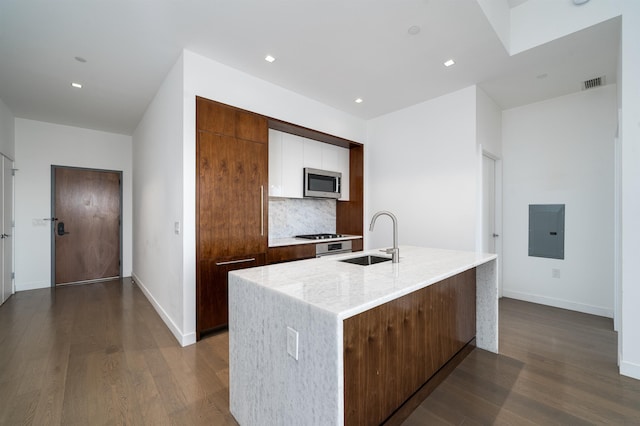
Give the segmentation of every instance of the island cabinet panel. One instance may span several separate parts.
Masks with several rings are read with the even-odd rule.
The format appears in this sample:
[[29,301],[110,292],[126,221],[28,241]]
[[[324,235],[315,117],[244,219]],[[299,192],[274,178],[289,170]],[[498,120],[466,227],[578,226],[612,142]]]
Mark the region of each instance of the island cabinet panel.
[[343,325],[344,353],[344,405],[345,425],[376,425],[382,423],[459,351],[475,337],[476,327],[476,272],[474,268],[389,302],[345,320]]
[[268,125],[265,117],[201,98],[196,99],[196,174],[197,202],[196,209],[196,330],[198,339],[206,331],[227,325],[228,312],[227,301],[228,282],[227,273],[232,270],[265,264],[268,241],[268,198],[267,194],[268,176]]

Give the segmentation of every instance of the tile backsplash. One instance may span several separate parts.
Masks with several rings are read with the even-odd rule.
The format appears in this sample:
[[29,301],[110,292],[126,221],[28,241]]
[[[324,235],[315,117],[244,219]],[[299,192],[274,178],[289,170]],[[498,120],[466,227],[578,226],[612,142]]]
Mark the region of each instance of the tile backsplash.
[[269,212],[268,216],[269,222],[269,239],[288,238],[296,235],[320,233],[335,233],[336,227],[336,200],[330,199],[305,199],[281,198],[269,197]]

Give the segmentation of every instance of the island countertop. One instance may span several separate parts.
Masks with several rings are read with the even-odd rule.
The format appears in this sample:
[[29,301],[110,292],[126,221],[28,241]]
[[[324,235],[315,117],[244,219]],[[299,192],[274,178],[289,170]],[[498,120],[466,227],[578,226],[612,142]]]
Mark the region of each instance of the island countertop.
[[[426,287],[440,283],[462,282],[454,279],[472,268],[475,279],[475,309],[468,309],[468,313],[475,311],[475,339],[477,347],[498,353],[498,318],[497,255],[407,246],[400,246],[400,263],[384,262],[368,266],[354,265],[339,260],[368,254],[384,256],[379,250],[373,250],[238,270],[229,273],[229,368],[230,410],[238,422],[245,426],[269,424],[345,425],[345,323],[359,315],[408,295],[419,293]],[[465,317],[465,313],[457,312],[453,306],[451,313]]]
[[337,255],[234,271],[232,273],[255,284],[284,294],[300,301],[336,315],[337,319],[345,319],[467,270],[497,258],[495,254],[406,246],[400,246],[400,262],[395,264],[389,261],[367,266],[356,265],[339,261],[344,259],[368,255],[390,257],[377,250]]

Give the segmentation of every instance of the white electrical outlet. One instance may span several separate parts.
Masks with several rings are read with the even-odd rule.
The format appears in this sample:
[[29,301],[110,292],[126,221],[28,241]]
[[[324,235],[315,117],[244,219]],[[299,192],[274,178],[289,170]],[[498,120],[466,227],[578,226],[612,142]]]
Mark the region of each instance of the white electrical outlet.
[[174,222],[174,233],[177,235],[181,234],[180,233],[180,223],[181,222],[178,221]]
[[298,347],[299,335],[298,331],[290,327],[287,327],[287,353],[296,360],[298,360]]
[[552,268],[552,277],[555,278],[560,278],[560,269],[558,268]]

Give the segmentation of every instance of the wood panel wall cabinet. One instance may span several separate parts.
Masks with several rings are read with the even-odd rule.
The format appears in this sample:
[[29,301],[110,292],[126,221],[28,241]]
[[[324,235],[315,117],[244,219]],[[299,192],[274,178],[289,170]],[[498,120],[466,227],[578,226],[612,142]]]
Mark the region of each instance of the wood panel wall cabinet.
[[196,111],[197,142],[196,146],[197,170],[197,234],[196,329],[198,338],[206,331],[226,326],[228,321],[227,300],[227,273],[231,270],[265,264],[268,239],[268,202],[267,198],[268,172],[268,125],[265,117],[201,98],[197,98]]
[[352,317],[344,320],[344,379],[345,425],[381,424],[460,350],[475,337],[476,270],[472,269]]

